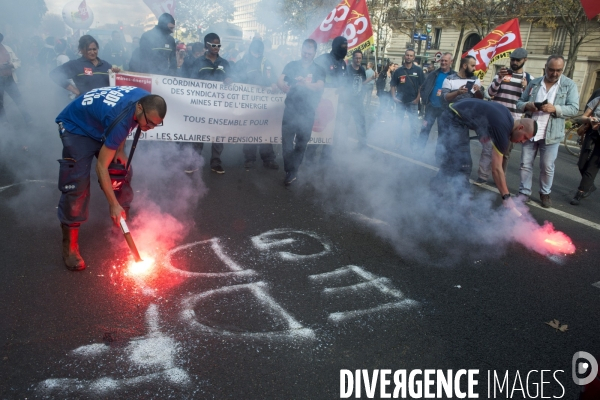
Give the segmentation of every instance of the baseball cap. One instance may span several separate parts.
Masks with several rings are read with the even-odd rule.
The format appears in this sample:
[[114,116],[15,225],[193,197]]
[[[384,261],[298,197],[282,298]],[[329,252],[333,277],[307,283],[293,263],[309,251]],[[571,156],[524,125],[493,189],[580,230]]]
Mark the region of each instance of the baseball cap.
[[186,46],[185,43],[181,43],[177,44],[176,48],[178,49],[176,50],[186,50]]
[[528,51],[523,48],[517,48],[511,53],[510,58],[521,59],[526,58],[528,55]]

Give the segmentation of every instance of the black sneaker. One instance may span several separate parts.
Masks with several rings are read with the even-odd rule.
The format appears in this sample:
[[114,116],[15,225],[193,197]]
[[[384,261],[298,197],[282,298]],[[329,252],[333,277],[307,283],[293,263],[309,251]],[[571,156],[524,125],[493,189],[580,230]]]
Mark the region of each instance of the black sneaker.
[[267,162],[263,162],[263,166],[268,169],[278,170],[279,169],[279,165],[277,162],[273,161],[269,161]]
[[247,169],[251,169],[255,168],[255,161],[247,161],[244,163],[244,167]]
[[487,183],[487,179],[484,179],[479,177],[478,179],[473,182],[473,184],[478,186],[482,186],[482,185]]
[[211,167],[211,169],[212,171],[217,173],[218,174],[224,174],[225,172],[222,166],[218,165],[218,166]]
[[590,189],[586,192],[585,191],[582,197],[582,198],[586,198],[588,197],[597,189],[595,185],[592,185]]
[[285,186],[289,186],[297,179],[296,174],[295,172],[287,172],[284,180],[284,184]]
[[570,202],[571,205],[579,205],[582,198],[583,200],[585,193],[586,192],[580,191],[578,190],[575,195],[573,199]]
[[552,203],[549,194],[544,194],[540,193],[540,198],[542,205],[542,207],[546,208],[550,208],[552,207]]

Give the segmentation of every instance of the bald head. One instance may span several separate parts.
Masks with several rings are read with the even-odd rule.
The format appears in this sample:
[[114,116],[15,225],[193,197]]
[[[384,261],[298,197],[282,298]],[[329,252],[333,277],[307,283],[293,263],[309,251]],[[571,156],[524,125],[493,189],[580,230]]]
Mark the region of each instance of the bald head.
[[514,143],[523,143],[535,136],[537,132],[537,122],[532,119],[526,118],[515,120],[511,134],[510,141]]

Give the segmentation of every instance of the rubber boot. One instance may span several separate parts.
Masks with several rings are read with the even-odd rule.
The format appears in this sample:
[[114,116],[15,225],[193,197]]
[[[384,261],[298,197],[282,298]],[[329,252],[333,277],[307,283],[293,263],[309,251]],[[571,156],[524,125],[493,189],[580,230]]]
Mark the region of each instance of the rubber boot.
[[61,224],[63,238],[62,241],[62,255],[66,268],[72,271],[77,271],[85,269],[85,263],[79,252],[78,240],[79,228],[77,227],[71,227]]

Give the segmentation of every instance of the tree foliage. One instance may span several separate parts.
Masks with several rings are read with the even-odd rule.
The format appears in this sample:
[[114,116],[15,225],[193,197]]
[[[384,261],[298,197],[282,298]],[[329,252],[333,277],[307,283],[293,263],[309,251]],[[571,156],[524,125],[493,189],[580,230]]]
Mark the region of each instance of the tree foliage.
[[279,32],[284,33],[289,32],[297,36],[309,35],[316,27],[339,2],[339,0],[263,0],[258,3],[255,14],[258,22],[264,25],[268,32]]
[[391,42],[393,31],[392,27],[396,21],[401,4],[401,0],[367,0],[367,4],[373,28],[374,37],[376,45],[376,52],[375,54],[378,59],[381,58],[381,54],[384,54],[386,48]]
[[43,17],[41,24],[42,29],[43,33],[47,36],[52,36],[56,38],[61,38],[66,37],[67,28],[61,15],[48,13]]
[[579,0],[536,0],[534,9],[536,10],[535,16],[537,21],[535,21],[551,28],[563,27],[566,30],[569,41],[568,53],[564,73],[569,77],[573,77],[574,67],[577,60],[577,55],[581,45],[592,40],[600,41],[599,37],[600,33],[600,22],[598,16],[589,22]]
[[9,0],[0,0],[0,28],[6,36],[8,29],[14,30],[18,35],[31,35],[40,25],[42,18],[48,10],[44,0],[21,0],[17,1]]
[[531,8],[533,0],[440,0],[438,5],[432,12],[446,23],[458,27],[462,27],[475,30],[479,36],[483,37],[490,33],[495,27],[511,19],[520,17],[527,14]]
[[199,27],[205,29],[218,22],[225,22],[233,18],[234,4],[234,0],[221,0],[217,1],[209,0],[178,0],[176,10],[176,22],[177,26],[184,29],[189,34],[194,34]]

